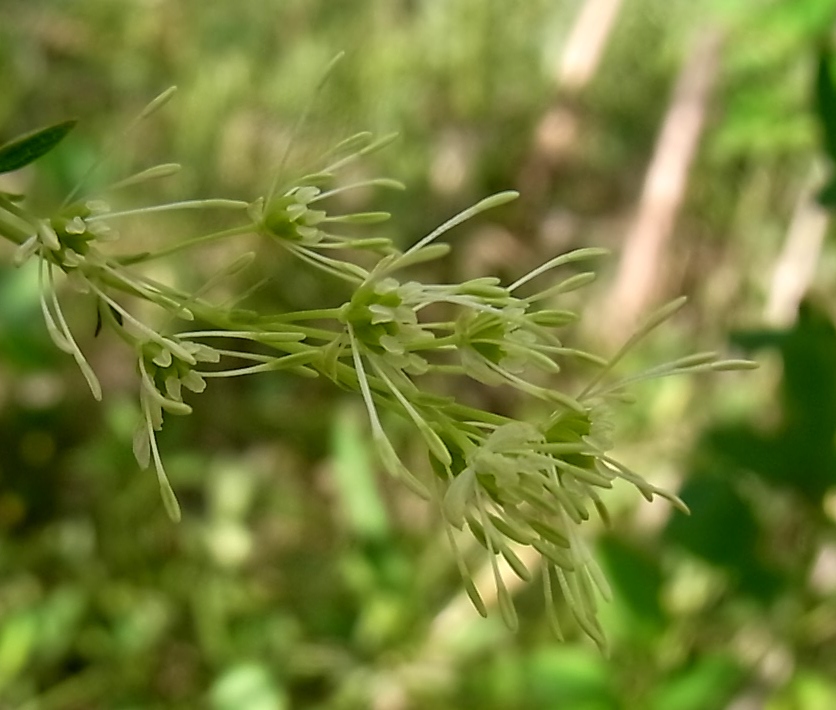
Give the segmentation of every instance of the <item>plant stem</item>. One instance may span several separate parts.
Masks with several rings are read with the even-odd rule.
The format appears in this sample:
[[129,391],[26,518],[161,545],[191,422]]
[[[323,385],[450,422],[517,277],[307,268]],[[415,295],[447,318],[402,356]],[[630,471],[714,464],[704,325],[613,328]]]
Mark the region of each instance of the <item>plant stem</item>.
[[193,238],[153,252],[147,252],[119,257],[116,261],[123,266],[132,265],[166,257],[194,247],[203,245],[229,237],[241,235],[255,231],[255,224],[248,224]]
[[27,239],[33,234],[34,228],[30,227],[28,231],[20,225],[30,225],[21,210],[12,202],[4,197],[0,196],[0,235],[18,245],[22,244]]

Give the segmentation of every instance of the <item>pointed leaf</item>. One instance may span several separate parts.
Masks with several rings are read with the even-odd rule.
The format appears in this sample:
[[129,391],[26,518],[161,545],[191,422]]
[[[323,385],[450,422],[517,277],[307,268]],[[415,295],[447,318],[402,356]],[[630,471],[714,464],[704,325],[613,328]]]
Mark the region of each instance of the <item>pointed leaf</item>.
[[0,173],[10,172],[21,168],[31,163],[56,147],[76,124],[77,120],[68,120],[18,136],[0,147]]
[[829,48],[823,47],[819,55],[815,89],[816,109],[821,123],[825,150],[832,161],[836,159],[836,88],[831,67],[832,52]]

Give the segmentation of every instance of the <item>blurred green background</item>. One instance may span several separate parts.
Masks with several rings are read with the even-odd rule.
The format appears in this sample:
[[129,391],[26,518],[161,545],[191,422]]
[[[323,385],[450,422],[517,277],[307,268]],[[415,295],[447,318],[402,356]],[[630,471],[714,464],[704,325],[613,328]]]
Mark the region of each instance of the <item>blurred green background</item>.
[[[0,0],[0,143],[25,130],[75,116],[81,123],[59,149],[0,184],[54,206],[114,137],[120,149],[98,179],[157,162],[182,161],[181,179],[147,189],[148,201],[203,196],[252,199],[268,187],[285,146],[291,144],[288,173],[356,130],[399,131],[399,141],[357,168],[361,175],[389,175],[408,184],[406,193],[356,196],[360,206],[394,213],[379,231],[406,247],[456,211],[497,189],[521,189],[519,202],[458,229],[453,255],[432,278],[451,280],[489,273],[511,278],[563,250],[605,245],[615,252],[599,280],[577,303],[587,317],[573,335],[579,344],[613,351],[623,294],[646,293],[642,307],[685,293],[691,304],[632,356],[624,371],[707,348],[758,358],[759,371],[643,384],[617,424],[618,455],[654,483],[678,491],[693,511],[687,518],[618,486],[608,498],[613,527],[589,525],[589,539],[612,583],[616,600],[601,610],[613,650],[607,659],[577,633],[562,644],[550,637],[537,589],[517,590],[522,630],[514,636],[495,618],[483,621],[462,599],[460,582],[435,513],[381,473],[371,451],[360,401],[323,383],[280,375],[213,383],[188,418],[169,421],[159,440],[185,515],[180,526],[167,521],[152,473],[138,471],[130,447],[138,410],[132,360],[117,343],[93,338],[93,313],[72,313],[81,345],[104,382],[105,402],[95,403],[71,360],[51,346],[40,316],[34,272],[11,267],[12,245],[0,244],[0,708],[35,710],[194,708],[261,710],[290,708],[624,710],[827,710],[836,706],[836,257],[827,217],[814,200],[831,171],[822,124],[836,121],[815,79],[836,12],[834,0],[244,0],[210,3],[193,0]],[[270,280],[257,295],[272,310],[331,304],[341,293],[320,276],[265,249],[259,267]],[[213,227],[179,219],[134,224],[123,236],[131,250]],[[146,102],[172,83],[180,86],[176,100],[126,142],[118,133]],[[174,260],[160,276],[194,284],[224,261],[220,250],[201,263]],[[347,54],[297,127],[329,60],[342,49]],[[513,411],[516,401],[494,391],[480,393],[487,405]],[[642,228],[657,236],[658,248],[641,251]],[[668,191],[644,177],[657,169]],[[404,439],[405,458],[421,458]]]

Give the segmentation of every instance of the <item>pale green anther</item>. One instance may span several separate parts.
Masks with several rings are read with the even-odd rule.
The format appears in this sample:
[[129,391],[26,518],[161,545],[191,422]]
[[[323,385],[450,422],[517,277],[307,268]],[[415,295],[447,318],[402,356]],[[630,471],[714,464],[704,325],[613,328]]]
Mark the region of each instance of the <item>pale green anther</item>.
[[65,225],[64,230],[69,234],[77,234],[75,235],[83,234],[86,230],[86,225],[80,216],[75,216]]
[[524,284],[550,270],[569,263],[605,256],[609,255],[609,250],[598,248],[581,248],[555,257],[536,268],[516,281],[509,287],[509,291],[513,291]]
[[545,603],[547,615],[551,631],[560,642],[565,640],[563,632],[555,607],[555,601],[553,587],[553,579],[555,576],[555,569],[553,565],[547,564],[545,569],[542,574],[543,582]]
[[387,323],[395,321],[395,312],[393,308],[376,303],[373,303],[368,306],[368,310],[372,315],[370,324],[375,325],[383,323]]
[[396,279],[392,277],[378,278],[373,284],[372,287],[373,292],[379,295],[385,295],[399,290],[400,286],[400,282]]
[[165,378],[165,385],[166,393],[171,400],[182,400],[181,381],[177,376],[173,375]]
[[501,554],[505,560],[519,578],[526,582],[530,582],[532,578],[531,573],[522,561],[511,549],[506,546],[502,546],[500,549]]
[[465,516],[467,525],[476,541],[485,549],[492,553],[494,553],[493,547],[488,539],[486,532],[482,525],[475,520],[472,515],[468,514]]
[[153,431],[157,431],[161,430],[163,423],[163,415],[161,407],[154,402],[147,390],[143,389],[140,393],[140,400],[143,407],[146,412]]
[[604,601],[608,602],[612,601],[613,597],[612,590],[605,576],[592,556],[585,549],[584,553],[587,559],[586,569],[591,579]]
[[160,336],[146,326],[146,329],[152,333],[154,337],[154,341],[163,346],[164,349],[168,349],[171,354],[191,365],[196,365],[197,361],[193,355],[186,347],[171,339]]
[[175,494],[166,477],[160,477],[159,482],[161,495],[166,512],[171,520],[175,523],[181,521],[181,510]]
[[504,449],[533,441],[543,441],[543,434],[533,425],[527,422],[521,421],[514,421],[497,428],[490,436],[487,442],[487,446],[493,450],[504,450]]
[[546,372],[553,374],[557,374],[561,371],[561,367],[553,359],[533,348],[526,348],[522,347],[513,349],[519,352],[519,356],[522,360],[523,364],[531,364]]
[[87,232],[95,237],[97,241],[101,242],[114,241],[119,238],[119,233],[103,222],[98,222],[91,224],[86,224]]
[[452,458],[450,452],[436,432],[425,422],[418,425],[419,429],[432,455],[446,467],[449,467],[452,463]]
[[597,616],[598,604],[593,587],[588,572],[588,560],[585,560],[585,564],[576,573],[576,580],[580,595],[583,600],[585,608],[590,618],[594,618]]
[[600,472],[587,469],[571,464],[556,457],[554,460],[557,467],[575,478],[591,485],[603,488],[612,488],[612,477],[605,476]]
[[536,519],[528,520],[529,526],[545,540],[561,548],[570,548],[570,541],[568,536],[552,525]]
[[451,524],[460,529],[464,523],[466,512],[475,494],[476,484],[475,470],[468,467],[459,473],[451,482],[443,498],[442,507],[445,517]]
[[171,353],[168,349],[163,348],[153,357],[152,362],[157,365],[163,368],[166,368],[170,366],[172,362],[172,358]]
[[589,454],[591,448],[589,444],[581,442],[556,442],[546,443],[539,443],[533,444],[533,448],[540,452],[554,455],[584,453]]
[[373,141],[358,152],[358,157],[372,153],[382,149],[394,142],[400,136],[396,131],[391,133],[387,134],[378,139]]
[[525,545],[529,545],[535,539],[533,534],[516,523],[506,518],[501,518],[493,514],[489,514],[488,517],[491,523],[499,533],[513,541]]
[[396,336],[384,335],[379,338],[379,343],[387,352],[398,355],[402,355],[405,351],[403,343]]
[[144,470],[150,466],[151,460],[151,449],[149,436],[145,426],[139,426],[136,430],[133,436],[132,449],[134,456],[140,468]]
[[429,493],[424,485],[406,468],[397,455],[389,440],[383,434],[374,435],[374,442],[384,467],[394,476],[400,480],[419,496],[427,500],[431,499]]
[[154,166],[123,179],[109,186],[109,190],[122,189],[126,187],[132,186],[156,179],[160,179],[171,176],[177,173],[181,170],[181,165],[176,163],[168,163]]
[[321,172],[317,173],[312,173],[304,176],[296,182],[300,186],[308,185],[317,187],[321,187],[327,184],[333,180],[335,176],[333,172]]
[[560,327],[577,322],[579,315],[573,311],[554,309],[548,309],[535,312],[529,315],[530,320],[537,325],[542,327],[551,328]]
[[455,286],[455,293],[468,295],[489,300],[504,300],[509,298],[509,291],[504,287],[498,285],[499,280],[490,277],[483,279],[473,279]]
[[347,224],[377,224],[386,221],[391,217],[390,213],[384,212],[366,212],[364,213],[354,213],[330,217],[325,217],[323,212],[323,221],[328,223]]
[[45,302],[41,298],[41,303],[44,319],[48,334],[56,347],[68,354],[74,354],[74,350],[65,336],[59,329],[52,316],[46,306]]
[[146,106],[139,115],[140,120],[147,118],[160,109],[169,102],[177,90],[177,86],[171,86],[160,94],[150,102]]
[[195,393],[200,393],[204,391],[206,387],[206,381],[198,373],[192,370],[189,370],[186,375],[182,376],[180,379],[184,387]]
[[480,201],[474,205],[464,210],[448,220],[429,234],[420,240],[407,251],[405,256],[422,249],[441,235],[478,214],[489,209],[493,208],[511,201],[518,197],[519,193],[512,191],[505,191],[491,196]]
[[193,353],[197,360],[202,362],[215,363],[220,362],[220,353],[215,349],[203,344],[195,343],[191,344]]
[[86,380],[93,396],[98,401],[102,401],[102,392],[100,383],[92,368],[86,360],[76,345],[74,355],[76,363]]
[[[298,203],[302,205],[305,205],[320,194],[320,188],[313,186],[302,186],[291,192]],[[295,208],[292,205],[289,210]]]
[[155,389],[149,393],[154,401],[164,410],[172,414],[179,415],[188,415],[192,413],[192,407],[181,401],[175,400],[164,396]]
[[576,567],[576,561],[573,557],[571,548],[561,548],[540,539],[536,539],[531,545],[544,557],[553,563],[556,568],[572,572]]
[[518,618],[513,600],[498,570],[495,570],[495,581],[497,593],[497,599],[501,617],[506,626],[512,633],[516,633],[519,628]]
[[742,359],[738,360],[725,360],[714,363],[711,365],[711,369],[717,371],[725,371],[748,370],[757,369],[760,365],[756,362]]
[[334,155],[341,152],[351,152],[325,168],[326,172],[334,172],[363,156],[370,154],[385,147],[391,143],[397,138],[398,134],[396,133],[389,134],[379,139],[370,141],[373,135],[367,132],[363,132],[355,135],[344,141],[333,150],[329,152],[329,155]]
[[57,235],[55,231],[49,223],[45,221],[41,221],[38,226],[38,233],[43,244],[52,251],[58,251],[61,246]]
[[236,258],[227,266],[222,269],[221,274],[224,276],[232,276],[238,274],[252,264],[256,258],[256,252],[250,251],[242,254]]
[[471,288],[490,287],[499,286],[504,292],[506,289],[500,286],[501,281],[498,277],[492,276],[484,276],[470,279],[459,285],[459,288]]
[[260,224],[264,216],[264,207],[265,201],[263,197],[260,197],[249,204],[247,208],[247,215],[255,224]]
[[13,264],[17,267],[21,266],[24,263],[37,251],[40,243],[37,235],[32,235],[19,246],[15,251],[13,258]]
[[406,189],[406,185],[400,181],[389,178],[374,178],[363,183],[362,186],[380,187],[402,191]]
[[290,221],[297,221],[299,217],[307,212],[307,208],[302,204],[291,204],[285,208],[285,212],[290,219]]
[[556,389],[549,389],[547,390],[543,390],[546,398],[567,408],[579,413],[585,413],[586,409],[578,400]]
[[635,341],[641,338],[663,322],[671,317],[684,306],[687,301],[687,296],[682,296],[665,304],[645,319],[630,340]]
[[[82,265],[87,260],[67,248],[64,253],[62,259],[62,266],[69,268],[74,268]],[[84,282],[75,281],[75,286]]]
[[603,655],[607,656],[607,646],[603,631],[597,623],[594,616],[591,615],[589,610],[585,609],[582,605],[582,601],[575,597],[572,601],[573,614],[578,624],[583,632],[592,639]]
[[470,577],[464,577],[463,581],[466,593],[472,604],[479,614],[484,618],[488,618],[488,610],[480,594],[473,581]]
[[411,250],[403,254],[393,257],[391,261],[386,267],[386,271],[393,271],[397,269],[404,269],[419,264],[437,260],[446,256],[450,253],[451,249],[450,245],[445,243],[427,245],[415,251]]
[[372,139],[374,134],[368,131],[361,131],[346,138],[336,144],[326,155],[330,156],[345,152],[352,153],[369,144]]
[[381,237],[379,238],[362,238],[347,240],[337,245],[333,247],[372,250],[379,250],[391,247],[392,243],[390,239]]
[[714,363],[717,357],[717,353],[712,350],[707,352],[696,353],[649,369],[650,372],[661,371],[668,369],[676,370],[677,369],[684,369],[711,363]]
[[110,204],[103,200],[92,199],[85,201],[84,205],[91,215],[99,215],[107,213],[110,211]]
[[595,272],[581,272],[570,277],[533,295],[526,300],[530,303],[548,299],[563,294],[577,290],[593,282],[596,278]]
[[560,504],[560,511],[565,512],[574,524],[581,524],[584,520],[588,519],[588,514],[579,496],[562,485],[555,480],[547,480],[545,484],[546,488],[551,494]]

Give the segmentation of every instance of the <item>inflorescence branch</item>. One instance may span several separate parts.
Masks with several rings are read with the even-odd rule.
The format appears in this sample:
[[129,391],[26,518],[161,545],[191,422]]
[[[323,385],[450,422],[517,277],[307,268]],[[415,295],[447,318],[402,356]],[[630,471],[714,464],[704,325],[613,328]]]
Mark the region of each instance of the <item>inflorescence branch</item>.
[[[403,252],[385,237],[341,235],[340,225],[372,225],[389,218],[386,212],[328,213],[328,199],[348,190],[366,188],[404,189],[396,180],[378,178],[342,185],[339,170],[393,141],[359,132],[328,152],[322,167],[283,187],[277,181],[266,196],[248,202],[212,199],[167,203],[116,212],[102,199],[78,198],[79,186],[52,216],[31,214],[17,196],[0,193],[0,235],[18,245],[14,263],[37,262],[41,309],[48,333],[58,348],[73,356],[96,399],[103,397],[100,382],[71,332],[58,295],[60,278],[97,301],[98,328],[115,333],[131,350],[136,363],[141,416],[132,447],[141,468],[154,466],[166,511],[174,521],[182,515],[155,440],[166,415],[188,415],[193,408],[183,399],[203,392],[210,379],[281,370],[330,380],[342,388],[359,392],[366,409],[376,452],[387,471],[438,508],[470,599],[483,616],[488,612],[457,544],[455,531],[467,530],[489,555],[500,613],[509,628],[518,626],[514,605],[496,561],[501,556],[524,581],[533,575],[513,550],[514,545],[532,546],[542,559],[542,585],[556,635],[564,634],[553,607],[557,597],[565,599],[579,627],[603,648],[604,637],[597,618],[597,597],[609,598],[609,589],[579,530],[594,510],[606,520],[606,509],[599,494],[619,478],[631,483],[648,500],[660,495],[684,511],[681,500],[652,485],[610,456],[611,410],[623,399],[624,387],[641,380],[681,373],[750,368],[749,361],[719,360],[715,353],[699,353],[617,380],[611,373],[626,352],[683,306],[684,299],[676,299],[651,315],[616,355],[609,359],[564,345],[556,332],[578,320],[579,314],[559,306],[562,296],[591,282],[595,272],[583,271],[554,282],[547,277],[561,267],[597,260],[607,252],[589,247],[557,256],[505,286],[494,276],[447,284],[422,283],[409,275],[413,266],[446,257],[451,247],[438,239],[468,219],[517,198],[516,192],[500,192],[460,212]],[[254,313],[212,304],[204,297],[210,286],[249,267],[254,254],[245,252],[197,292],[189,293],[150,278],[141,270],[144,263],[254,233],[314,268],[351,286],[352,296],[340,306],[289,313]],[[181,210],[229,210],[241,215],[240,225],[175,243],[156,251],[110,257],[107,250],[121,222],[153,213]],[[545,415],[541,421],[519,420],[462,404],[452,397],[431,392],[423,381],[428,375],[469,379],[494,387],[503,385],[541,402]],[[404,465],[384,426],[383,409],[400,413],[426,447],[429,465],[420,471]],[[597,371],[578,393],[563,392],[551,384],[554,374],[579,363]],[[180,166],[162,163],[118,181],[111,191],[175,175]],[[125,295],[154,304],[166,314],[165,326],[151,325],[127,309]],[[210,343],[220,338],[259,344],[261,352],[214,347]],[[137,119],[143,121],[171,97],[171,90],[154,100]],[[349,257],[361,251],[372,257],[369,269]],[[182,322],[207,324],[204,329],[175,327]]]

